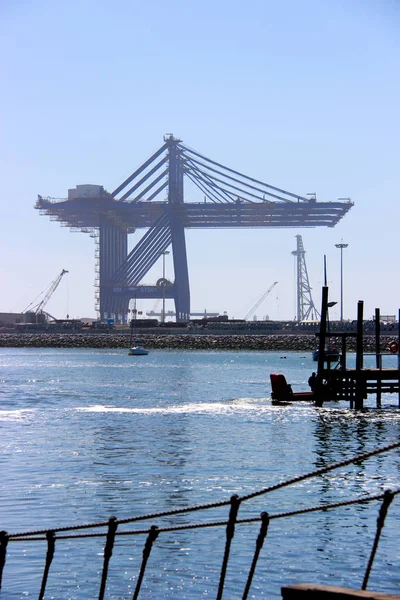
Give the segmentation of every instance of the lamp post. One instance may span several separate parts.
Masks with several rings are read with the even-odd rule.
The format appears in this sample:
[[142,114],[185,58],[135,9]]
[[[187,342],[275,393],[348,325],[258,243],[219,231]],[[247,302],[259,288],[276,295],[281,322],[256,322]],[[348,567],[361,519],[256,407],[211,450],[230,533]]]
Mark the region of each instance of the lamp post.
[[339,244],[335,244],[335,247],[340,248],[341,262],[341,306],[340,317],[340,321],[343,322],[343,249],[348,247],[348,244],[343,243],[343,241]]
[[165,321],[165,269],[165,256],[171,252],[168,251],[162,251],[161,254],[163,258],[163,262],[162,277],[163,281],[162,282],[162,307],[161,322],[164,323]]

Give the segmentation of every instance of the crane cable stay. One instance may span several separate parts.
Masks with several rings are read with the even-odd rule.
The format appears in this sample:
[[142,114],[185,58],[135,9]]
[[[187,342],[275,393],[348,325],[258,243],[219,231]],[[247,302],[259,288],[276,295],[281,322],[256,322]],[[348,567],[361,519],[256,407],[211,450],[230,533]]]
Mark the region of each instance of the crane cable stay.
[[33,312],[37,315],[40,313],[42,313],[44,308],[57,288],[60,282],[63,277],[69,271],[63,269],[56,279],[51,283],[45,295],[41,301],[36,305],[32,306],[36,300],[36,299],[28,305],[28,306],[23,312],[24,314],[28,312]]
[[253,307],[247,314],[245,317],[246,322],[250,317],[261,304],[267,297],[275,286],[278,284],[278,281],[275,281],[261,297]]

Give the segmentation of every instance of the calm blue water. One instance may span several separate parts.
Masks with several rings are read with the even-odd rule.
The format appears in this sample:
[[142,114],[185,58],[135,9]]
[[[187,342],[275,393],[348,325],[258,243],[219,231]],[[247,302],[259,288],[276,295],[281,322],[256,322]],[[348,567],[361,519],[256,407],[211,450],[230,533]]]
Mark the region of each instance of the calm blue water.
[[[315,365],[307,353],[153,351],[146,357],[129,357],[124,350],[4,349],[0,350],[0,435],[1,479],[0,528],[12,532],[105,520],[114,515],[120,518],[229,498],[232,493],[245,494],[301,473],[400,439],[400,414],[397,396],[384,396],[382,409],[369,408],[356,414],[340,403],[318,409],[308,406],[273,407],[270,401],[269,373],[284,372],[296,392],[308,388],[307,380]],[[272,521],[254,578],[251,598],[280,598],[280,585],[304,582],[360,587],[375,533],[378,504],[374,504]],[[144,599],[166,598],[183,599],[215,598],[224,546],[225,531],[214,528],[160,535],[150,557],[140,597]],[[256,499],[241,507],[239,517],[257,516],[263,509],[271,513],[351,498],[400,486],[400,452],[392,452]],[[102,539],[58,542],[45,598],[70,599],[96,599],[102,565]],[[43,542],[9,543],[1,600],[38,597],[46,549]],[[400,497],[391,505],[368,588],[393,593],[400,591],[400,551],[398,540]],[[143,537],[119,538],[111,562],[106,599],[132,598],[142,553]],[[259,525],[237,526],[224,598],[241,599]],[[148,524],[167,525],[227,518],[227,508],[212,511],[171,517]],[[395,358],[387,356],[384,365],[389,367]]]

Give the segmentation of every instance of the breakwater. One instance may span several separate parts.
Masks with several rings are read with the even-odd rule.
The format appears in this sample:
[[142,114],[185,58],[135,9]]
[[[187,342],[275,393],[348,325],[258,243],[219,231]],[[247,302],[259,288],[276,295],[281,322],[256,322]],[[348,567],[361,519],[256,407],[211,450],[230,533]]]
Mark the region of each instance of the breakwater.
[[[255,350],[278,351],[313,351],[317,346],[317,339],[311,335],[224,335],[170,334],[166,335],[152,334],[143,335],[139,334],[144,345],[150,349],[167,349],[208,350],[212,349],[225,350]],[[0,347],[35,348],[41,347],[66,348],[117,348],[121,349],[129,347],[129,333],[108,333],[4,333],[0,334]],[[364,336],[364,352],[375,352],[375,338],[371,336]],[[382,352],[389,352],[386,348],[388,342],[387,338],[382,338]],[[352,340],[348,340],[348,351],[355,351],[355,346]]]

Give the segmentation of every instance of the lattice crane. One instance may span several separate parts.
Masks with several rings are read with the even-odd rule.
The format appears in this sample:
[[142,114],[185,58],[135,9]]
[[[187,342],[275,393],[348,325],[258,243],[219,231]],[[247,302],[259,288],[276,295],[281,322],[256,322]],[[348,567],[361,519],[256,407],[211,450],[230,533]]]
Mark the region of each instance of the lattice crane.
[[247,314],[245,317],[246,322],[256,310],[267,297],[275,286],[276,285],[278,284],[278,281],[275,281],[261,297],[258,301],[253,307]]
[[297,249],[291,253],[297,257],[297,322],[308,320],[320,320],[320,315],[314,304],[311,293],[311,288],[309,282],[308,274],[305,259],[305,252],[301,235],[296,235],[297,243]]
[[45,295],[41,301],[37,305],[33,306],[35,300],[23,311],[24,313],[29,312],[33,312],[37,315],[43,312],[44,307],[45,307],[59,285],[63,276],[69,271],[63,269],[56,279],[51,283]]

